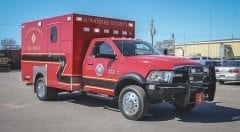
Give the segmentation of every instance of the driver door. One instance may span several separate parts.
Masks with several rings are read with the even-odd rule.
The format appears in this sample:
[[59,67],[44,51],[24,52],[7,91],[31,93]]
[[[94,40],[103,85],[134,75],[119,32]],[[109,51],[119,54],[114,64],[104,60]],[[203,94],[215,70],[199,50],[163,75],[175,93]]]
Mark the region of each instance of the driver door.
[[87,57],[85,70],[88,73],[84,75],[85,85],[86,83],[85,87],[88,91],[99,94],[114,95],[114,86],[116,82],[117,74],[118,61],[114,56],[116,57],[114,51],[112,47],[108,42],[104,41],[96,41],[94,45],[91,54],[91,56]]

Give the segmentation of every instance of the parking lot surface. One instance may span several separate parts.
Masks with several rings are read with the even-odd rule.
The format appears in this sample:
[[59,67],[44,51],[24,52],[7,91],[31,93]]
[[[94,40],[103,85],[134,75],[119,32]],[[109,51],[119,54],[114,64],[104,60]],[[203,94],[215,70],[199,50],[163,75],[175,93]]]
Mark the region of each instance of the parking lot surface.
[[133,121],[125,119],[118,110],[116,102],[101,100],[89,97],[86,97],[77,92],[72,94],[66,93],[60,94],[58,100],[45,102],[39,101],[33,91],[32,86],[26,85],[20,81],[20,71],[14,71],[10,72],[0,72],[0,132],[62,132],[97,132],[95,131],[104,132],[154,132],[158,131],[167,132],[229,132],[240,132],[240,82],[233,82],[222,85],[217,85],[216,97],[214,102],[205,103],[197,106],[192,112],[185,113],[177,112],[171,104],[165,103],[150,105],[147,117],[141,121]]

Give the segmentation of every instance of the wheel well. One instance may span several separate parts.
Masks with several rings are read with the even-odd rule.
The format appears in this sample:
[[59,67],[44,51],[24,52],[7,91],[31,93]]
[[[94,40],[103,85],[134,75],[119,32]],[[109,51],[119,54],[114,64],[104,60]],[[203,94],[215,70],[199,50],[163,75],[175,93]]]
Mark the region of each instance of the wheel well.
[[36,86],[35,88],[36,82],[40,77],[44,77],[42,73],[38,73],[35,77],[34,82],[34,92],[36,92]]
[[145,90],[143,84],[141,84],[138,82],[134,80],[129,79],[123,80],[117,84],[115,91],[115,94],[117,98],[120,94],[120,93],[123,89],[125,87],[129,85],[137,85],[141,87]]

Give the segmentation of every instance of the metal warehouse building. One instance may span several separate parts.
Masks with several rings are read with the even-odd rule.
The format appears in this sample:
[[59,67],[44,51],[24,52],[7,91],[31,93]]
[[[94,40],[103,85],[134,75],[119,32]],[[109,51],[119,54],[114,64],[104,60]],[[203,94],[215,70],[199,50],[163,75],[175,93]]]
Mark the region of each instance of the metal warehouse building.
[[216,57],[223,57],[230,58],[236,56],[240,56],[240,39],[221,39],[223,40],[219,40],[203,41],[190,43],[182,44],[175,44],[175,56],[194,56],[199,55],[203,56]]

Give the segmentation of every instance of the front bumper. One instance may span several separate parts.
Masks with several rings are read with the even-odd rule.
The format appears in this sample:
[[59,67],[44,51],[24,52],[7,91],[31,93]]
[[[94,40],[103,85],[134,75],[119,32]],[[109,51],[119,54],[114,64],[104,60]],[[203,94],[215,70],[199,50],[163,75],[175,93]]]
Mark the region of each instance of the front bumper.
[[[170,102],[174,102],[180,99],[181,100],[181,104],[192,103],[196,100],[194,100],[195,93],[207,93],[207,91],[210,85],[209,83],[205,83],[201,84],[182,84],[173,86],[171,85],[167,86],[164,84],[147,84],[146,87],[148,97],[153,100],[160,100]],[[206,97],[205,100],[208,100]]]
[[[160,101],[164,101],[174,103],[176,103],[182,106],[186,105],[190,103],[196,103],[195,96],[198,93],[203,93],[204,97],[204,101],[213,101],[215,93],[216,83],[214,68],[212,70],[210,67],[210,73],[208,74],[198,74],[194,75],[189,73],[187,69],[187,71],[181,71],[184,72],[183,77],[175,79],[171,84],[164,83],[150,82],[146,82],[145,86],[146,86],[147,97],[148,96],[150,100],[156,101],[156,100]],[[179,71],[175,73],[180,73]]]

